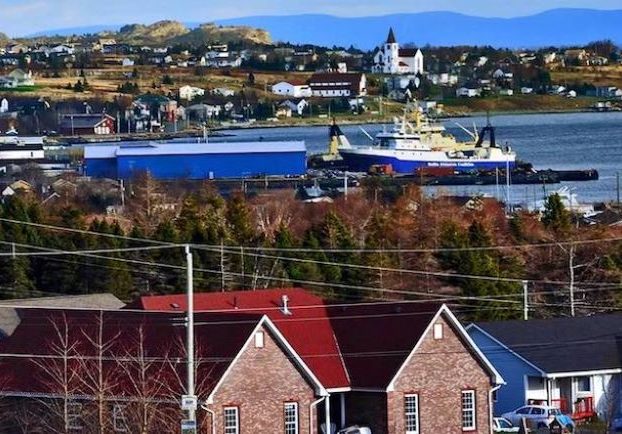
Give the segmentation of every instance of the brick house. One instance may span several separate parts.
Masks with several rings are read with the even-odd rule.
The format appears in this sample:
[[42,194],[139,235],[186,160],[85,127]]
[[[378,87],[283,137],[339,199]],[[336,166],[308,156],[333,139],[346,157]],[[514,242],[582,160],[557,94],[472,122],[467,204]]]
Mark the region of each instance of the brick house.
[[[0,432],[14,432],[27,426],[27,432],[90,432],[94,428],[99,432],[163,433],[176,432],[184,415],[180,410],[179,399],[185,392],[186,359],[184,341],[184,314],[125,311],[118,310],[104,311],[24,309],[20,311],[21,322],[10,336],[0,343],[1,351],[6,355],[0,359],[0,393],[3,405]],[[258,314],[239,314],[205,313],[196,315],[195,360],[196,392],[204,406],[198,415],[200,432],[283,432],[286,424],[306,432],[308,426],[315,426],[314,401],[328,393],[267,316]]]
[[[216,429],[222,431],[222,421],[226,416],[240,422],[244,433],[249,426],[261,432],[284,432],[287,409],[279,409],[273,404],[264,403],[266,397],[279,396],[277,401],[292,405],[289,412],[294,415],[293,404],[297,403],[296,430],[287,432],[323,433],[329,425],[332,431],[355,424],[370,426],[373,433],[420,433],[491,432],[492,394],[504,381],[475,345],[457,319],[446,306],[417,303],[370,303],[358,305],[330,305],[314,295],[301,289],[279,289],[275,290],[196,294],[194,302],[195,310],[232,313],[242,315],[249,312],[264,314],[301,359],[301,364],[308,367],[326,394],[314,393],[298,379],[291,383],[293,372],[276,353],[268,362],[269,372],[258,370],[252,351],[240,358],[230,377],[224,376],[221,384],[205,402],[203,408],[216,419]],[[145,310],[183,312],[185,308],[185,295],[142,297],[128,307]],[[245,366],[255,374],[252,381],[245,377]]]

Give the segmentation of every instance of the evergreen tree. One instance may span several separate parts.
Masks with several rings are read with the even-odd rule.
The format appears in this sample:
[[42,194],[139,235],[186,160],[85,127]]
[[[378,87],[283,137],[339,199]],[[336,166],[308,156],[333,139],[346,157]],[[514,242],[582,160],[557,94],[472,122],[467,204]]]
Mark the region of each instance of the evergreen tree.
[[542,221],[545,226],[550,229],[559,234],[564,233],[569,231],[571,227],[571,218],[570,213],[566,210],[559,194],[556,193],[549,196],[546,201]]

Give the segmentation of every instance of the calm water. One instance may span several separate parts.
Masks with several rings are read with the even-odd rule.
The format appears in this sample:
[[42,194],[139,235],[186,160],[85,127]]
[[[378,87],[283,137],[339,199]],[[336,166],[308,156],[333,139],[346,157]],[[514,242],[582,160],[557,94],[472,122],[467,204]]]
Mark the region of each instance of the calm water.
[[[563,183],[575,189],[580,201],[610,201],[616,199],[616,172],[622,172],[622,112],[606,113],[505,115],[494,116],[491,121],[497,129],[497,141],[501,144],[507,143],[514,148],[521,160],[531,162],[536,169],[597,169],[600,174],[600,180],[589,182]],[[224,132],[234,136],[223,140],[229,141],[246,140],[257,140],[261,137],[265,140],[304,140],[310,153],[318,153],[326,150],[328,141],[328,127],[297,127],[295,128],[281,128],[234,130]],[[511,195],[514,201],[533,202],[534,197],[542,198],[542,186],[518,186],[512,186]],[[342,126],[342,130],[353,144],[363,144],[369,141],[357,126]],[[451,188],[454,194],[468,194],[479,192],[495,194],[496,187],[469,186]],[[455,119],[470,130],[474,122],[480,127],[487,123],[484,117]],[[461,140],[467,140],[466,134],[454,124],[454,120],[449,120],[444,123],[449,131]],[[365,130],[373,136],[382,129],[383,125],[365,125]],[[560,184],[547,187],[549,190],[559,188]]]

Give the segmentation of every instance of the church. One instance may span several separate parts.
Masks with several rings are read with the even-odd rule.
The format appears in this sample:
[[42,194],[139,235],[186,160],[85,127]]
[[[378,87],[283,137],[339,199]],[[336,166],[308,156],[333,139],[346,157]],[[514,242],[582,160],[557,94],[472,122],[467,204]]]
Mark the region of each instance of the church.
[[374,65],[371,70],[376,73],[395,74],[423,74],[424,70],[424,61],[423,54],[420,49],[401,48],[397,42],[392,28],[390,28],[386,42],[378,49],[374,56]]

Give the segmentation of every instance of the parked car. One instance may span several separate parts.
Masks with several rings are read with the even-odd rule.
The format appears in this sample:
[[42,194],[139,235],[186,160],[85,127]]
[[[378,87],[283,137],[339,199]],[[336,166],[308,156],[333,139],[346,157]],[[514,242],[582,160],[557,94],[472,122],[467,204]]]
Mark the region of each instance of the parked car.
[[543,428],[548,427],[553,420],[558,420],[568,431],[573,432],[575,425],[572,419],[568,415],[564,415],[558,408],[544,405],[527,405],[510,412],[505,413],[501,416],[508,420],[513,424],[519,426],[522,418],[524,418],[533,426],[537,428]]
[[512,424],[509,420],[502,417],[495,417],[493,420],[493,433],[515,433],[519,432],[519,427]]
[[371,434],[371,430],[369,427],[354,425],[339,431],[338,434]]

